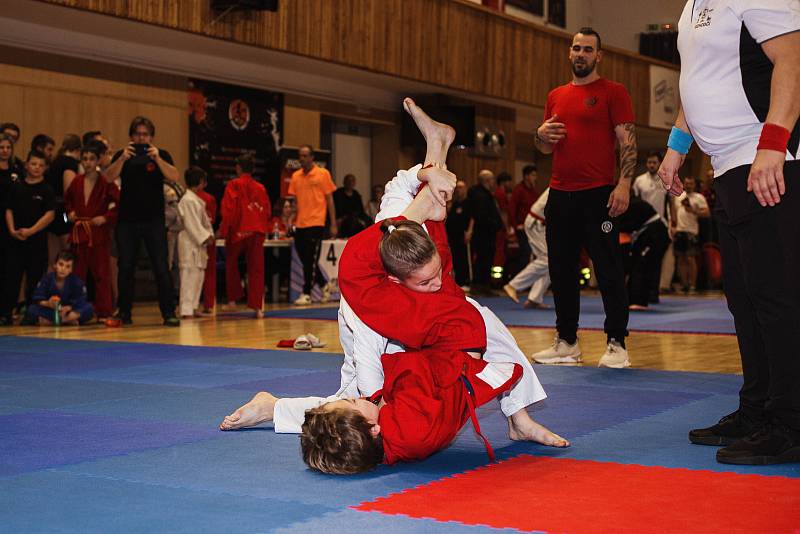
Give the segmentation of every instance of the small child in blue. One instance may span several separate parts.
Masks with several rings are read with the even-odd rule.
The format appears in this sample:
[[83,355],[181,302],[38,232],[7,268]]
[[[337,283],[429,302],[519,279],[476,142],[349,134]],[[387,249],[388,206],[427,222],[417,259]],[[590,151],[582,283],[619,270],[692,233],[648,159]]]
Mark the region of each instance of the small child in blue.
[[94,317],[94,310],[92,304],[87,301],[86,287],[81,279],[73,273],[74,256],[72,252],[64,250],[57,255],[53,272],[46,273],[37,286],[34,291],[31,304],[27,310],[26,324],[50,325],[55,323],[55,309],[59,304],[60,320],[61,325],[82,325],[87,323]]

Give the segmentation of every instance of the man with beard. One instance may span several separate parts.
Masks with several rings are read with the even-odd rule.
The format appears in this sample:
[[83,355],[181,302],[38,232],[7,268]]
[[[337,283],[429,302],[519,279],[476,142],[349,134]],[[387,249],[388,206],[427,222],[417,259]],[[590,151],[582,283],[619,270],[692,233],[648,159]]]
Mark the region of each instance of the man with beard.
[[[646,161],[646,172],[635,178],[632,189],[634,195],[652,206],[661,219],[662,223],[669,229],[670,221],[669,196],[657,174],[663,155],[657,151],[649,151]],[[655,264],[650,274],[648,303],[658,303],[662,267],[664,260],[662,259],[661,263]],[[672,255],[672,245],[670,241],[665,255]]]
[[[535,140],[537,148],[544,154],[553,154],[553,159],[549,198],[545,209],[546,235],[556,314],[557,335],[552,346],[532,356],[539,363],[577,363],[582,359],[577,337],[580,300],[578,271],[580,247],[585,246],[593,262],[606,314],[604,329],[607,335],[607,349],[600,359],[600,366],[622,368],[631,365],[624,342],[627,335],[628,307],[617,217],[627,210],[637,150],[632,104],[627,90],[620,84],[601,78],[595,69],[602,58],[600,36],[592,28],[583,28],[574,36],[569,54],[573,75],[573,81],[550,91],[547,99],[544,123],[537,129]],[[615,186],[615,139],[620,144],[620,177]]]

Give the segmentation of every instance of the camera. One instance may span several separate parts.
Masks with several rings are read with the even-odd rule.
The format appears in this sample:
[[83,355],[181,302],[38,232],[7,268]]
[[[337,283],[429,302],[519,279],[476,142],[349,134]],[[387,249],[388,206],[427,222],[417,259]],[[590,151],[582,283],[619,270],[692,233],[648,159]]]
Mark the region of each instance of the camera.
[[136,156],[141,156],[146,155],[150,145],[149,144],[141,143],[136,143],[132,145],[132,146]]

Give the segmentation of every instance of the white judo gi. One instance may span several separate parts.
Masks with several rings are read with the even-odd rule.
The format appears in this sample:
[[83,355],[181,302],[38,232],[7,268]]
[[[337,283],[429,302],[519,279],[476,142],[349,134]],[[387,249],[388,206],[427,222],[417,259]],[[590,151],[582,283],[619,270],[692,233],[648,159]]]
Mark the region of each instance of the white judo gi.
[[208,257],[205,243],[209,237],[213,236],[213,229],[207,215],[204,201],[191,190],[187,190],[178,204],[178,212],[181,219],[183,228],[178,235],[178,255],[180,271],[180,313],[184,316],[191,316],[199,306],[199,301],[203,285],[204,275]]
[[525,232],[534,257],[508,284],[518,291],[529,288],[528,301],[538,304],[542,304],[544,295],[550,284],[548,261],[548,252],[545,234],[545,218],[544,211],[549,195],[549,186],[532,206],[524,222]]
[[[355,314],[346,301],[342,298],[338,314],[340,341],[344,351],[344,360],[341,371],[341,383],[339,391],[330,397],[283,398],[278,400],[275,406],[273,421],[275,431],[279,433],[299,433],[305,418],[305,411],[330,401],[342,398],[354,398],[370,395],[383,388],[383,370],[380,359],[382,354],[405,351],[402,345],[379,335],[362,322]],[[529,405],[544,399],[546,395],[530,363],[519,348],[513,336],[492,311],[471,299],[466,298],[480,313],[486,326],[487,346],[483,359],[489,362],[511,362],[521,364],[524,374],[513,388],[501,396],[500,401],[502,413],[508,416]],[[422,184],[416,177],[422,166],[418,165],[408,170],[400,170],[386,186],[377,221],[400,215],[411,202]]]

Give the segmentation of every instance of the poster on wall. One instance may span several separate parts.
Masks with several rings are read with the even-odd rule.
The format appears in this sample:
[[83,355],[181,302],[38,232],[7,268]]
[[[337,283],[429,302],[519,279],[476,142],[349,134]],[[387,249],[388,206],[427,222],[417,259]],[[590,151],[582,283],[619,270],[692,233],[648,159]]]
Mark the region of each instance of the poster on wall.
[[674,124],[677,117],[679,105],[679,71],[655,65],[650,65],[650,97],[649,126],[659,128],[671,128]]
[[280,192],[280,163],[279,154],[283,138],[283,94],[267,91],[196,79],[190,79],[188,88],[190,164],[203,168],[208,174],[208,184],[207,191],[220,201],[227,181],[235,177],[235,160],[240,154],[249,153],[255,157],[254,177],[264,184],[271,199],[276,199]]

